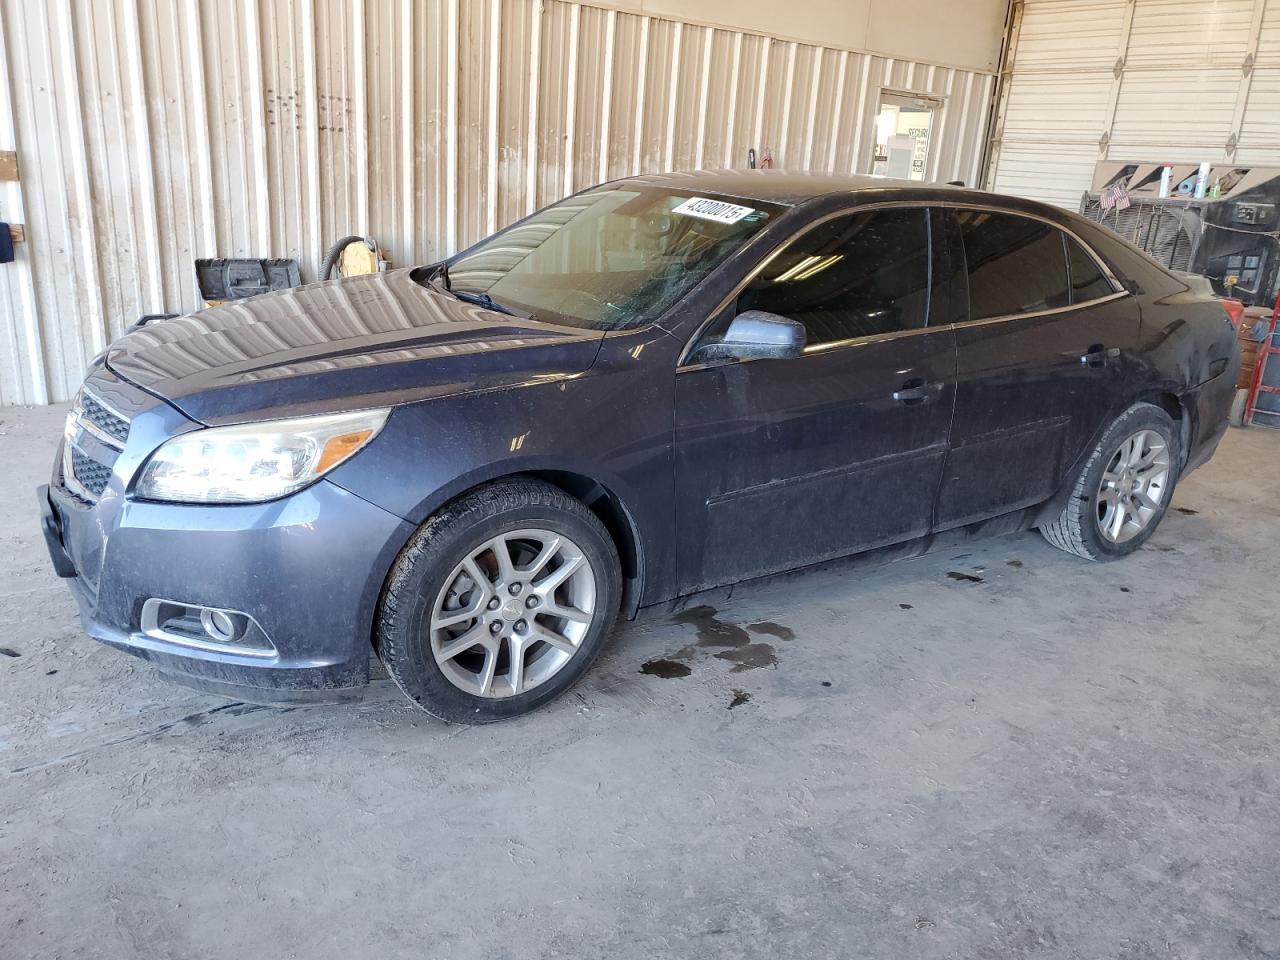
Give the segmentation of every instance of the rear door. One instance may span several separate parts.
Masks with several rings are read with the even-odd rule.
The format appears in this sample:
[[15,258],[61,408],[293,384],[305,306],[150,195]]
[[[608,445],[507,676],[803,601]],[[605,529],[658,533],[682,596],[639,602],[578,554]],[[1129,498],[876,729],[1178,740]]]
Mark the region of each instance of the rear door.
[[676,513],[680,579],[685,590],[720,585],[919,536],[930,530],[954,398],[955,346],[950,326],[932,327],[930,236],[938,232],[924,207],[905,207],[842,215],[814,226],[782,247],[760,267],[702,337],[718,336],[736,314],[753,308],[785,316],[806,326],[808,345],[803,356],[792,359],[735,361],[681,366],[676,375]]
[[952,254],[964,259],[968,290],[968,317],[956,326],[958,360],[956,408],[946,468],[939,496],[937,529],[954,527],[1043,502],[1060,488],[1066,473],[1122,398],[1125,370],[1139,337],[1139,313],[1130,296],[1120,291],[1103,264],[1074,237],[1045,220],[1004,211],[960,207],[947,213]]

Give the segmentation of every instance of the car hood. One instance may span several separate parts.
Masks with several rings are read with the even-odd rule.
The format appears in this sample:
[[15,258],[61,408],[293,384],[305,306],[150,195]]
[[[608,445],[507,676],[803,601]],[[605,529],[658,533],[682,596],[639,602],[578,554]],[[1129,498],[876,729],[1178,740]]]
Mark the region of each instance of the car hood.
[[317,283],[218,306],[139,329],[112,343],[105,360],[112,372],[163,399],[198,422],[216,424],[394,404],[469,391],[498,388],[577,375],[592,366],[604,334],[516,318],[461,301],[415,281],[409,268],[376,275]]

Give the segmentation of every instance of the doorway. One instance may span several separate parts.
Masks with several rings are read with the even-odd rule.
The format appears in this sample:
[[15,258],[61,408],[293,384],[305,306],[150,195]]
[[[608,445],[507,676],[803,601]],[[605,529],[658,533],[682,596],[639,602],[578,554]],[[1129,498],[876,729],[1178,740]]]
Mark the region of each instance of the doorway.
[[941,101],[932,98],[906,94],[882,92],[875,124],[875,133],[871,173],[901,179],[919,181],[925,181],[929,167],[929,150],[935,111],[941,107]]

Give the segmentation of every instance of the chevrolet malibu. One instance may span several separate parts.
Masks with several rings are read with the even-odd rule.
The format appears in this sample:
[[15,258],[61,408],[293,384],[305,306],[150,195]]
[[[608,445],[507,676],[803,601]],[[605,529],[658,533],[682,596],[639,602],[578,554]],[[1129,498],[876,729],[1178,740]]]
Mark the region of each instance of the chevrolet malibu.
[[143,327],[119,339],[91,368],[69,414],[50,483],[38,493],[53,566],[70,582],[87,633],[197,687],[248,700],[345,699],[368,682],[371,650],[410,699],[446,721],[487,722],[528,712],[566,691],[598,656],[618,616],[709,588],[866,551],[920,552],[942,531],[1007,532],[1036,526],[1050,543],[1089,561],[1120,559],[1152,536],[1181,476],[1210,457],[1223,434],[1240,360],[1224,307],[1098,225],[1054,207],[962,189],[865,178],[750,171],[636,177],[590,189],[545,209],[439,264],[283,291]]

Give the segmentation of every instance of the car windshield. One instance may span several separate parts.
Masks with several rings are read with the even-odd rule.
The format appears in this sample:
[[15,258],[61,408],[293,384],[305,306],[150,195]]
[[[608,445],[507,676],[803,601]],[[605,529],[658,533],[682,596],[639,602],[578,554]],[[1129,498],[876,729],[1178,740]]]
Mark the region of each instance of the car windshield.
[[[447,285],[453,293],[502,310],[583,329],[618,330],[641,325],[656,319],[768,221],[780,208],[762,203],[644,187],[605,187],[569,198],[535,214],[448,264]],[[447,279],[438,271],[432,276],[442,283]]]

